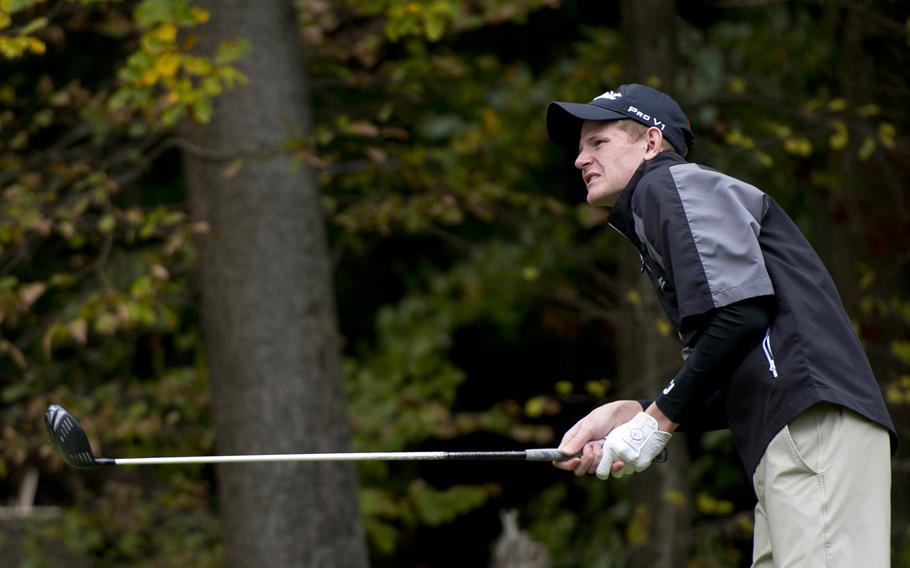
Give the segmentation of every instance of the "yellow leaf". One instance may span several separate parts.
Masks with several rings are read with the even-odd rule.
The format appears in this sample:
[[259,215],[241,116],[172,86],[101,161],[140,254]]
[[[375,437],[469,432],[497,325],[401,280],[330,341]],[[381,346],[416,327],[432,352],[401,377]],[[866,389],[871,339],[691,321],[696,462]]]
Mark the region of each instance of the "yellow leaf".
[[139,81],[141,85],[148,86],[154,85],[157,81],[159,76],[156,68],[152,67],[143,71],[141,75]]
[[755,146],[752,138],[743,134],[739,129],[733,129],[728,132],[725,137],[726,143],[748,149],[751,149]]
[[792,154],[802,157],[808,157],[812,151],[812,146],[810,141],[805,138],[798,137],[796,138],[790,138],[785,141],[784,146],[786,151]]
[[158,73],[162,77],[173,77],[179,68],[181,60],[180,56],[175,53],[166,53],[159,56],[155,61],[155,67]]
[[875,140],[868,136],[864,140],[862,145],[857,153],[859,159],[865,161],[874,153],[876,146]]
[[13,59],[21,57],[27,46],[24,38],[18,37],[0,37],[0,52],[6,59]]
[[734,77],[729,81],[728,88],[728,92],[735,94],[740,94],[746,91],[747,87],[747,82],[744,78],[740,77]]
[[585,388],[587,392],[593,396],[598,397],[604,397],[610,384],[608,380],[601,380],[597,381],[587,381],[585,384]]
[[861,263],[859,268],[860,276],[859,286],[861,290],[868,290],[870,286],[876,282],[877,275],[874,269],[870,266],[864,263]]
[[677,508],[683,508],[686,504],[687,499],[685,495],[681,491],[672,489],[664,491],[663,497],[664,501],[672,505]]
[[115,228],[116,224],[115,218],[111,215],[105,215],[98,220],[97,226],[98,230],[104,233],[109,233]]
[[209,12],[203,9],[197,7],[193,7],[190,11],[190,15],[195,22],[200,23],[204,23],[208,22],[210,16]]
[[708,515],[727,515],[733,511],[733,503],[729,501],[716,499],[705,492],[700,492],[696,499],[696,507],[699,512]]
[[632,518],[627,527],[627,539],[630,545],[640,545],[646,542],[650,535],[649,524],[650,526],[650,519],[649,510],[647,506],[643,504],[638,504],[635,508]]
[[207,75],[212,73],[212,65],[209,59],[198,57],[185,57],[183,60],[183,67],[187,73],[195,75]]
[[864,118],[875,115],[879,113],[879,107],[875,104],[870,103],[862,106],[857,109],[857,112],[859,116]]
[[832,150],[841,150],[846,147],[849,141],[849,134],[845,125],[842,121],[836,120],[838,121],[832,121],[832,124],[834,131],[829,138],[829,144]]
[[834,99],[829,102],[828,106],[831,111],[836,112],[843,111],[847,107],[847,103],[845,99],[840,98]]
[[906,364],[910,364],[910,341],[901,341],[897,340],[892,342],[890,346],[892,354]]
[[764,152],[758,152],[757,155],[759,161],[764,167],[768,168],[772,168],[774,165],[774,160],[772,156]]
[[571,394],[573,387],[572,383],[569,381],[560,381],[555,384],[555,390],[558,394],[565,395]]
[[887,403],[896,405],[904,403],[904,394],[902,390],[895,386],[891,385],[885,389],[885,398]]
[[25,39],[28,50],[35,54],[39,55],[43,55],[46,50],[46,46],[44,42],[34,37],[29,37]]
[[532,266],[525,266],[522,270],[522,278],[527,281],[532,281],[536,280],[539,276],[539,271],[536,267]]
[[895,145],[894,140],[896,130],[893,124],[886,122],[879,123],[878,132],[879,140],[883,146],[889,149],[894,149]]
[[641,303],[641,298],[639,293],[635,289],[630,289],[626,294],[626,299],[629,303],[637,305]]
[[164,23],[151,32],[153,38],[161,42],[165,42],[169,43],[175,41],[177,34],[177,27],[171,23]]
[[655,321],[659,335],[663,337],[669,337],[672,331],[672,326],[664,319],[660,318]]
[[754,520],[751,514],[747,515],[739,514],[737,520],[737,525],[743,534],[754,534]]
[[482,115],[482,123],[485,130],[492,134],[500,133],[502,124],[499,114],[490,108],[484,108]]
[[527,400],[525,404],[524,412],[527,417],[532,418],[540,417],[543,413],[544,407],[544,400],[540,397],[534,397]]
[[792,129],[788,125],[780,123],[773,122],[768,125],[769,130],[771,130],[774,134],[780,138],[789,138],[792,134]]

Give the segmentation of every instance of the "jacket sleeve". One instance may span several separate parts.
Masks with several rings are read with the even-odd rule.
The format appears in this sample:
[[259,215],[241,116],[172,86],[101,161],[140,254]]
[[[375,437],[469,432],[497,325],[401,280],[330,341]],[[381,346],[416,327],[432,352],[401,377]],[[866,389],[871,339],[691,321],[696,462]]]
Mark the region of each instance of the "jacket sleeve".
[[662,412],[674,422],[687,425],[691,430],[698,421],[714,421],[712,417],[702,416],[703,407],[713,394],[724,390],[730,377],[749,351],[758,345],[771,320],[771,307],[765,298],[756,298],[746,300],[719,309],[710,315],[706,326],[695,343],[684,365],[658,397],[656,403]]
[[759,240],[762,219],[767,208],[767,196],[757,188],[729,176],[686,162],[667,169],[649,184],[638,203],[636,231],[649,252],[669,277],[675,291],[680,323],[748,298],[774,294],[774,289],[766,268]]
[[[728,429],[729,425],[724,408],[725,395],[724,391],[719,390],[711,393],[678,427],[677,432],[704,432]],[[649,399],[644,399],[637,401],[642,405],[642,410],[646,410],[654,401]]]

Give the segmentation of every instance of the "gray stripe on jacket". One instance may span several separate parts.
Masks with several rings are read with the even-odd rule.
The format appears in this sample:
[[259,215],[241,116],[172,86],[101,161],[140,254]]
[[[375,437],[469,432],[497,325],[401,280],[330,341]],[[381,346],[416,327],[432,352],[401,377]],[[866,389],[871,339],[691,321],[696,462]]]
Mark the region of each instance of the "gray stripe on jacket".
[[766,269],[759,241],[761,222],[767,207],[765,194],[755,187],[725,174],[687,163],[674,166],[670,168],[707,281],[714,305],[719,308],[747,298],[774,294],[774,289]]

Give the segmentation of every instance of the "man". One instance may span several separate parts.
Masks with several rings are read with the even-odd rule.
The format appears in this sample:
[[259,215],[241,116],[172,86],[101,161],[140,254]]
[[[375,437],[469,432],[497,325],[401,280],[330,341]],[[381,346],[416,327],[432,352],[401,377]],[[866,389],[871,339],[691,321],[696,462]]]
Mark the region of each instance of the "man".
[[662,306],[684,344],[684,365],[653,401],[616,401],[595,409],[566,432],[559,449],[575,458],[554,465],[576,473],[618,477],[646,469],[679,427],[699,431],[729,427],[757,495],[753,566],[889,566],[890,532],[890,455],[897,436],[868,362],[828,272],[795,224],[768,195],[745,182],[684,160],[694,141],[689,121],[677,103],[665,93],[634,83],[602,94],[587,104],[552,102],[547,109],[547,130],[553,143],[578,150],[575,166],[581,171],[590,204],[610,208],[609,223],[635,246]]

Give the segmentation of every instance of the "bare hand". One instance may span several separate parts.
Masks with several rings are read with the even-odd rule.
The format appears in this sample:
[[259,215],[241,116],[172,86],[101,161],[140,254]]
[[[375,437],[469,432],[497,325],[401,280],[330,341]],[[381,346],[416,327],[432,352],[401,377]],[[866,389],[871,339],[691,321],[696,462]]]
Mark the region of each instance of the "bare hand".
[[[615,427],[628,421],[641,411],[641,406],[637,401],[629,400],[621,400],[612,402],[599,407],[580,420],[565,433],[559,446],[559,450],[566,455],[579,456],[560,462],[554,462],[555,467],[569,471],[573,471],[579,476],[595,472],[602,456],[602,450],[603,438]],[[622,461],[613,462],[612,470],[617,471],[624,466]]]

